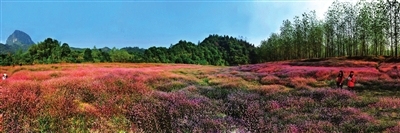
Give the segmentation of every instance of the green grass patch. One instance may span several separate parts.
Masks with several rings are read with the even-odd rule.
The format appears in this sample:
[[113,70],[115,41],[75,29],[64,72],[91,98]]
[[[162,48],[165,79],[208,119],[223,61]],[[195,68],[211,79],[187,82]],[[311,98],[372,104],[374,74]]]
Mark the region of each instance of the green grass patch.
[[27,70],[27,68],[23,67],[19,67],[21,68],[14,69],[12,72],[13,75],[15,73],[23,70]]
[[71,124],[69,128],[69,132],[73,132],[78,133],[76,132],[83,133],[89,133],[91,128],[91,125],[93,122],[89,116],[83,114],[79,114],[71,118],[70,123]]
[[210,85],[209,78],[204,78],[200,80],[201,81],[197,83],[200,85],[203,86],[209,86]]
[[358,100],[351,101],[350,105],[354,107],[360,108],[367,107],[368,109],[368,105],[369,105],[373,104],[379,101],[379,98],[375,97],[360,96],[360,99]]
[[155,87],[155,89],[160,91],[169,92],[182,89],[183,88],[189,85],[181,81],[172,81],[168,83],[165,83],[165,84]]
[[238,90],[234,89],[220,88],[203,88],[201,89],[200,90],[200,94],[212,99],[222,99],[220,100],[226,99],[228,95]]
[[52,70],[50,68],[46,67],[34,67],[27,69],[30,71],[45,71]]

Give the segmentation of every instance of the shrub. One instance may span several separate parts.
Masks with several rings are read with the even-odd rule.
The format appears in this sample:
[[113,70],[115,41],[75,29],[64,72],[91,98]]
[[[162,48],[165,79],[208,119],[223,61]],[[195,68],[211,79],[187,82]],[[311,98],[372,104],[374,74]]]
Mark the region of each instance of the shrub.
[[253,90],[257,92],[258,92],[264,95],[266,95],[275,94],[275,93],[287,91],[286,87],[282,85],[263,85],[259,88]]
[[400,122],[399,124],[393,127],[388,128],[386,131],[386,132],[391,133],[396,133],[400,132]]
[[5,132],[32,132],[35,127],[31,122],[36,120],[38,116],[37,112],[40,110],[43,105],[42,100],[42,91],[39,84],[32,82],[26,81],[24,82],[12,82],[7,88],[3,88],[0,97],[0,114],[2,114],[2,122],[3,120],[2,126]]
[[290,78],[290,82],[286,84],[288,85],[286,86],[292,87],[298,89],[312,89],[308,86],[314,84],[318,81],[314,80],[316,79],[310,78],[294,77],[292,78]]
[[139,102],[128,106],[126,116],[134,125],[137,128],[141,129],[146,132],[189,132],[198,131],[202,132],[209,131],[207,132],[224,131],[228,131],[230,130],[228,126],[224,121],[225,118],[219,118],[214,114],[217,114],[217,108],[212,106],[206,98],[198,97],[187,97],[185,93],[179,92],[167,93],[162,92],[158,93],[154,93],[153,98],[147,98],[143,99]]
[[263,77],[260,82],[261,84],[265,85],[278,84],[281,79],[279,77],[272,75],[268,75],[264,77]]
[[385,98],[380,98],[378,102],[374,104],[373,103],[370,107],[380,108],[391,109],[400,109],[400,98],[395,98],[383,97]]
[[231,93],[237,90],[232,89],[216,88],[203,88],[201,89],[200,90],[200,94],[201,94],[205,96],[212,99],[226,99],[227,96]]

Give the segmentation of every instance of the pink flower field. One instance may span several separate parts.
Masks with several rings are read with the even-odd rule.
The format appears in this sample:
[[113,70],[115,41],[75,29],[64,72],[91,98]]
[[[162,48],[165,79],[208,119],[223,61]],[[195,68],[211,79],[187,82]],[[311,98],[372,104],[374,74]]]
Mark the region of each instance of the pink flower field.
[[[400,64],[392,63],[382,63],[363,61],[346,61],[328,60],[315,62],[299,61],[287,61],[229,67],[223,67],[179,64],[130,64],[114,63],[92,64],[64,64],[0,67],[0,72],[9,74],[9,78],[0,82],[0,132],[296,132],[400,132],[400,76],[398,68]],[[339,70],[343,70],[346,77],[353,70],[357,79],[355,90],[336,89],[335,79]]]

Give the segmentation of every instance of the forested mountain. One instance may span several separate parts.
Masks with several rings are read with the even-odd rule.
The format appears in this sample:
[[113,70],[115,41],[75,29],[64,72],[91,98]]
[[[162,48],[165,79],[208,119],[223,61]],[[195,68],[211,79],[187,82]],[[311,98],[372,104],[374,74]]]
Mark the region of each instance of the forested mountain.
[[[138,53],[145,53],[143,52],[147,49],[136,47],[123,47],[125,48],[121,48],[121,50],[125,50],[129,53],[131,54]],[[110,48],[109,50],[111,50]]]
[[216,65],[236,65],[243,64],[256,63],[257,61],[255,53],[255,47],[251,44],[244,40],[238,39],[228,36],[211,35],[204,39],[201,43],[197,45],[193,43],[182,40],[177,43],[169,48],[159,47],[152,47],[148,49],[144,52],[144,57],[147,62],[168,63],[180,63],[193,64]]
[[0,54],[4,54],[12,52],[11,51],[10,47],[4,44],[0,43]]

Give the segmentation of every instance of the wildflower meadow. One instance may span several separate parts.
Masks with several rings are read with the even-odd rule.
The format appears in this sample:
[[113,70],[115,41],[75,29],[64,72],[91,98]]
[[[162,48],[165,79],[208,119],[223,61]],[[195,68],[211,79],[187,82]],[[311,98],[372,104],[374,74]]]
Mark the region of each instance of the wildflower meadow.
[[[178,64],[122,63],[54,64],[46,65],[35,65],[0,67],[0,72],[9,74],[9,78],[0,82],[0,132],[7,132],[290,132],[294,133],[309,132],[400,132],[400,77],[399,70],[400,64],[355,60],[346,61],[334,60],[316,62],[298,61],[286,61],[228,67]],[[344,89],[337,89],[335,79],[339,70],[343,70],[346,77],[350,71],[354,71],[357,78],[355,90]]]

